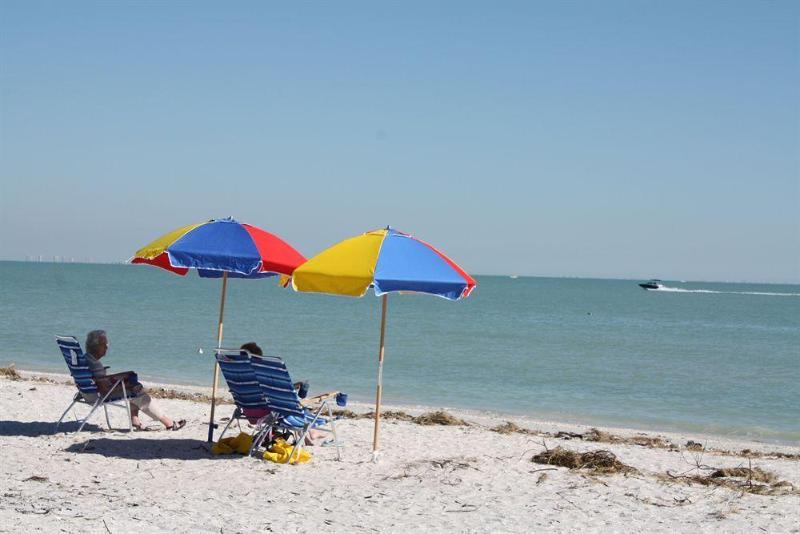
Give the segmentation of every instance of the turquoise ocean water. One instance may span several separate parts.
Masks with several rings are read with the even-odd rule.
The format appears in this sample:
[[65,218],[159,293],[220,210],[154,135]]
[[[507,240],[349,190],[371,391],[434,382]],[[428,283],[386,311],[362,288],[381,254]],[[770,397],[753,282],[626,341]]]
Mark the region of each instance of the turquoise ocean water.
[[[420,295],[392,295],[389,300],[384,389],[385,402],[487,410],[568,421],[667,430],[695,431],[784,442],[800,442],[800,286],[743,284],[666,282],[667,291],[643,291],[631,280],[483,277],[472,297],[459,303]],[[110,350],[106,362],[116,371],[134,369],[145,379],[205,385],[211,382],[221,281],[200,279],[193,273],[184,278],[147,266],[0,262],[0,343],[0,365],[15,362],[18,368],[67,372],[53,339],[54,334],[76,335],[82,342],[88,329],[103,328],[109,332]],[[374,395],[381,301],[370,293],[362,299],[302,294],[278,287],[275,280],[230,280],[225,311],[225,345],[234,347],[251,340],[286,359],[294,378],[309,378],[313,392],[334,389],[346,390],[354,400],[371,401]]]

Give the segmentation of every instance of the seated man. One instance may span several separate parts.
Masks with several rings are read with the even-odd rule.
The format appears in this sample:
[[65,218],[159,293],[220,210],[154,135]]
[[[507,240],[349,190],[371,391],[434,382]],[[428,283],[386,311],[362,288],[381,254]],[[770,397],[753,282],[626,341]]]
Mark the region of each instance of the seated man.
[[[140,410],[152,418],[160,421],[168,429],[176,431],[184,427],[187,421],[181,420],[176,422],[161,413],[158,404],[144,390],[141,384],[136,382],[134,373],[130,372],[118,373],[110,375],[106,373],[106,367],[99,361],[106,355],[108,348],[108,339],[105,330],[94,330],[88,333],[86,340],[86,358],[98,389],[100,395],[106,394],[116,381],[120,379],[125,380],[125,387],[137,395],[129,399],[131,410],[131,425],[138,430],[144,429],[138,415]],[[119,393],[121,397],[122,392],[120,387]]]

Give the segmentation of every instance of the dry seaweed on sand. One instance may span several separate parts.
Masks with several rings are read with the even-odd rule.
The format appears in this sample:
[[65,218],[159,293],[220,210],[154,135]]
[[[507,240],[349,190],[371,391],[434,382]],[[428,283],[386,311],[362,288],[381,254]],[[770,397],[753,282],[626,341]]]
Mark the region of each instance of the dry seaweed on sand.
[[758,468],[736,467],[730,468],[714,469],[709,475],[695,474],[696,475],[677,476],[667,472],[667,478],[662,476],[661,480],[680,481],[690,484],[695,483],[707,486],[713,486],[724,487],[736,491],[740,491],[753,494],[773,496],[778,495],[796,494],[800,493],[790,482],[779,480],[775,474]]
[[587,469],[596,474],[633,473],[639,472],[636,469],[621,462],[617,458],[613,453],[607,450],[599,450],[582,453],[568,450],[561,447],[556,447],[533,456],[532,461],[539,464],[554,465],[564,467],[571,469]]
[[529,435],[540,435],[540,433],[536,431],[518,426],[518,425],[511,421],[507,421],[500,425],[494,427],[489,430],[501,434],[508,434],[517,433]]
[[362,417],[351,410],[347,409],[336,409],[332,411],[334,417],[344,418],[351,419],[357,419]]
[[402,411],[396,411],[389,410],[380,413],[380,418],[388,420],[409,421],[413,421],[414,417]]
[[800,453],[787,453],[774,451],[768,452],[754,451],[750,449],[744,449],[739,453],[728,451],[722,451],[728,454],[738,456],[742,456],[752,458],[771,458],[793,460],[800,460]]
[[608,443],[616,443],[636,445],[653,448],[675,448],[674,444],[658,436],[653,437],[641,434],[631,437],[621,437],[592,427],[587,433],[581,433],[562,431],[557,432],[553,437],[561,439],[579,439],[584,441]]
[[436,411],[434,412],[426,413],[412,419],[414,422],[421,425],[433,425],[456,426],[468,426],[467,422],[461,419],[455,417],[444,411]]
[[[147,388],[147,392],[152,398],[186,400],[198,402],[209,403],[211,402],[211,396],[203,393],[178,391],[173,389],[169,389],[162,387],[158,387],[154,388]],[[222,397],[216,397],[216,404],[231,404],[232,400]]]
[[[422,425],[464,426],[468,426],[467,422],[461,419],[455,417],[444,411],[437,411],[426,413],[416,417],[402,411],[394,411],[388,410],[380,414],[381,419],[411,422]],[[357,416],[351,412],[353,418],[374,419],[374,411],[363,414]]]
[[690,440],[685,444],[685,449],[692,451],[701,451],[705,450],[705,446],[703,444]]
[[[386,420],[413,421],[414,417],[402,411],[396,411],[388,410],[380,412],[380,418]],[[354,414],[353,418],[366,419],[375,419],[375,411],[371,411],[366,413],[358,415]]]
[[15,381],[22,380],[22,377],[16,369],[13,363],[6,367],[0,367],[0,376],[10,379]]
[[498,433],[502,434],[521,433],[525,430],[514,423],[510,421],[506,421],[505,423],[492,428],[491,430]]

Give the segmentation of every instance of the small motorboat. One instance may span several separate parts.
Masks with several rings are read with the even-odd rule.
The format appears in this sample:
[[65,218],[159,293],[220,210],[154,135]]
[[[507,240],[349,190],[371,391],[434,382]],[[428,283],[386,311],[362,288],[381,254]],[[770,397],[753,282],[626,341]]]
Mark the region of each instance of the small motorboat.
[[652,279],[647,282],[637,284],[641,287],[646,290],[655,290],[660,289],[664,287],[660,280],[656,279]]

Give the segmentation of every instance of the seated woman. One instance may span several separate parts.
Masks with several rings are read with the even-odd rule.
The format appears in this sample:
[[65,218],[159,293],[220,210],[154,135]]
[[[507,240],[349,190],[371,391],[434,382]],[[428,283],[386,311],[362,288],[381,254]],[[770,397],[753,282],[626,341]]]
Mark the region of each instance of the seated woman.
[[[254,342],[250,342],[243,344],[240,348],[241,350],[245,350],[251,354],[259,356],[263,356],[263,352],[259,345]],[[299,398],[304,399],[307,395],[309,386],[309,382],[307,380],[305,381],[295,382],[293,385],[294,389],[297,391]]]
[[177,422],[162,414],[158,404],[144,390],[141,384],[134,380],[135,374],[131,372],[118,373],[110,375],[106,373],[106,368],[99,360],[106,355],[108,348],[108,339],[105,330],[93,330],[88,333],[86,340],[86,358],[100,394],[105,395],[118,379],[123,379],[127,388],[136,394],[134,397],[129,398],[131,413],[131,423],[134,428],[141,430],[145,429],[139,418],[139,409],[155,420],[159,420],[167,429],[177,431],[184,427],[187,422],[183,419]]
[[[326,435],[325,433],[312,428],[307,433],[304,441],[306,445],[314,446],[321,442],[325,439]],[[263,356],[263,350],[254,342],[247,342],[239,348],[257,356]],[[298,394],[298,397],[302,399],[307,396],[309,385],[309,381],[301,381],[293,384],[294,387]]]

